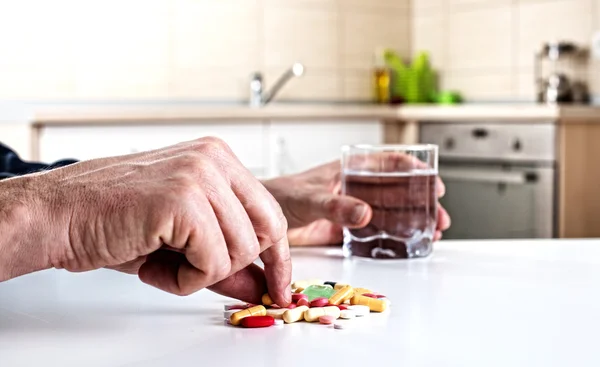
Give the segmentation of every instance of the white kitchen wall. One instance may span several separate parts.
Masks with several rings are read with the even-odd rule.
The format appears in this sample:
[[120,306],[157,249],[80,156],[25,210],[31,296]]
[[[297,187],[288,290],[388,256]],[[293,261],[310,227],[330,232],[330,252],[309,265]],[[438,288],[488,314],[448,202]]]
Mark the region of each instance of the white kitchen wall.
[[248,98],[248,76],[255,70],[264,71],[268,85],[296,59],[307,66],[306,76],[289,84],[280,97],[286,99],[327,100],[367,100],[371,98],[370,73],[373,52],[379,46],[393,47],[406,57],[410,50],[410,0],[90,0],[86,1],[68,0],[0,0],[0,99],[58,100],[171,99],[239,100]]
[[[535,95],[533,61],[534,53],[545,42],[555,40],[567,40],[576,42],[584,46],[589,46],[594,30],[600,30],[600,0],[413,0],[413,15],[412,50],[430,50],[434,64],[440,72],[442,87],[449,89],[458,89],[471,101],[490,100],[533,100]],[[587,79],[593,94],[600,95],[600,63],[591,60]]]

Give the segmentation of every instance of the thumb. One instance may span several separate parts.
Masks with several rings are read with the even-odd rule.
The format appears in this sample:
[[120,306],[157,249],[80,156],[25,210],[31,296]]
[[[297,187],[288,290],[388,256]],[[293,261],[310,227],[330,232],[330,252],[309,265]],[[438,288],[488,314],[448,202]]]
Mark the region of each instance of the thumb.
[[372,210],[368,204],[358,199],[348,196],[344,196],[332,194],[322,194],[313,197],[313,201],[312,210],[314,215],[320,217],[316,219],[323,218],[340,225],[355,228],[360,228],[366,226],[370,221],[372,217]]

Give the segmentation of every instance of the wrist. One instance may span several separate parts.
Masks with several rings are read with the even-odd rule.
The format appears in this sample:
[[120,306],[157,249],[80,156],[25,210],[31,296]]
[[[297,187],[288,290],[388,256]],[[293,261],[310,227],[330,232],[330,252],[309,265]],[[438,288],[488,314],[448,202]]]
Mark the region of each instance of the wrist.
[[43,216],[40,210],[39,198],[35,194],[36,190],[31,176],[24,176],[16,178],[0,181],[0,281],[6,280],[29,273],[49,268],[50,264],[43,234],[44,230],[39,220]]

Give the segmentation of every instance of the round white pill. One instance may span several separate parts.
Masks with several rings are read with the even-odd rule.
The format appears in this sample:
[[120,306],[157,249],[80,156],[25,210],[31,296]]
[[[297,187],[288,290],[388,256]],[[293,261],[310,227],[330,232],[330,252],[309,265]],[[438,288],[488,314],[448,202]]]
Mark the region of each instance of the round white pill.
[[347,321],[336,321],[334,324],[334,329],[339,329],[339,330],[343,329],[347,329],[350,327],[350,323]]
[[346,310],[342,310],[340,314],[340,318],[343,319],[351,319],[355,317],[356,315],[354,311],[348,309]]
[[281,319],[275,319],[274,322],[274,326],[282,326],[284,325],[284,321]]
[[352,306],[348,306],[348,310],[354,311],[356,317],[360,317],[368,315],[370,312],[370,310],[368,306],[360,305],[350,305]]

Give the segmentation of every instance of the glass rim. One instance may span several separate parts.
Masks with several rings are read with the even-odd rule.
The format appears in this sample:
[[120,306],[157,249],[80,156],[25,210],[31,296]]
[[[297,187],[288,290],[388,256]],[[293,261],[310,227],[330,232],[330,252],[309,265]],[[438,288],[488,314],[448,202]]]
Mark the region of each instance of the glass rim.
[[379,151],[386,150],[409,151],[427,151],[432,150],[437,151],[439,148],[439,146],[435,144],[350,144],[341,146],[343,152],[349,151],[354,149],[359,150],[368,150]]

